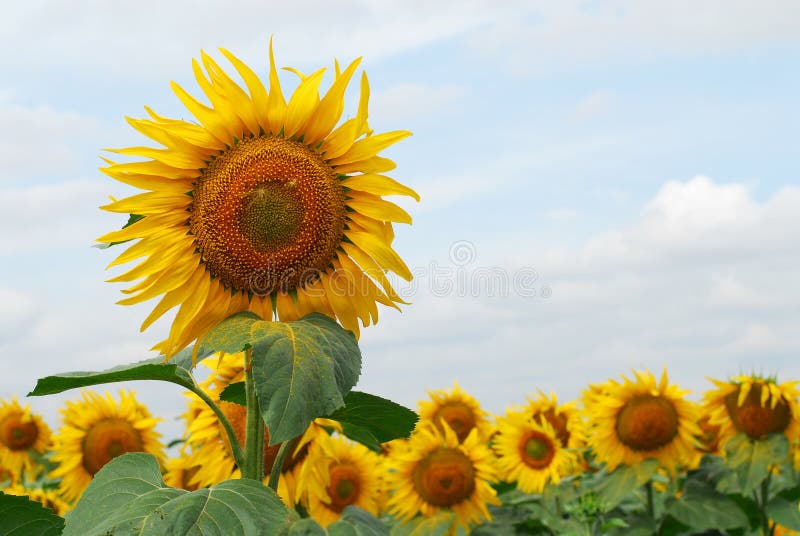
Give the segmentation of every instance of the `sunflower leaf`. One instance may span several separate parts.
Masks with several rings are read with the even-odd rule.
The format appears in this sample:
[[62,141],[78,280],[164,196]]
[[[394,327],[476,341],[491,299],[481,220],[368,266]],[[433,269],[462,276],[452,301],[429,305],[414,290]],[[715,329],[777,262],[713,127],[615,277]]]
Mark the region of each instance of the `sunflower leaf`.
[[351,505],[345,508],[340,518],[335,522],[324,528],[311,518],[300,519],[291,525],[288,536],[389,536],[390,532],[388,527],[375,517],[362,509]]
[[[101,384],[135,380],[156,380],[172,382],[187,388],[192,388],[194,381],[191,376],[193,347],[180,352],[168,361],[164,361],[163,356],[131,364],[118,366],[102,371],[87,372],[83,371],[58,374],[39,379],[34,389],[26,396],[40,396],[59,393],[67,390]],[[197,359],[203,359],[212,353],[201,349],[198,353]]]
[[134,533],[143,536],[153,536],[165,534],[208,535],[241,534],[284,534],[296,516],[284,505],[273,491],[256,481],[245,479],[232,480],[192,492],[168,487],[164,484],[156,458],[146,453],[128,453],[113,459],[96,474],[74,509],[67,515],[64,536],[104,536],[108,534]]
[[64,526],[64,519],[58,516],[51,510],[44,507],[41,503],[31,500],[25,496],[7,495],[0,491],[0,534],[8,536],[26,536],[32,534],[44,536],[57,536],[61,534]]
[[[395,402],[373,395],[353,390],[344,397],[345,405],[337,410],[328,417],[352,428],[357,426],[359,430],[365,430],[381,444],[395,439],[409,437],[419,418],[415,412]],[[347,436],[347,429],[343,430]]]
[[667,513],[683,524],[697,531],[716,529],[735,529],[749,526],[749,521],[747,516],[733,499],[716,491],[709,486],[691,481],[684,489],[681,497],[670,501],[667,506]]
[[740,433],[729,440],[725,447],[730,467],[736,472],[742,493],[746,495],[755,490],[768,475],[772,466],[781,464],[787,457],[789,453],[789,446],[785,435],[780,433],[772,434],[766,438],[757,440],[752,440],[745,435]]
[[203,347],[227,353],[239,352],[247,348],[252,349],[252,370],[261,414],[267,426],[271,446],[302,434],[313,419],[331,414],[345,404],[344,397],[355,384],[360,374],[361,355],[354,336],[329,317],[318,313],[313,313],[293,322],[274,322],[261,320],[253,313],[237,313],[211,329],[202,342]]
[[767,516],[783,527],[796,531],[800,531],[800,510],[798,506],[797,489],[784,491],[769,501],[765,508],[765,512]]
[[220,394],[220,400],[227,402],[234,403],[243,406],[247,406],[246,396],[245,382],[244,381],[232,383],[226,386]]

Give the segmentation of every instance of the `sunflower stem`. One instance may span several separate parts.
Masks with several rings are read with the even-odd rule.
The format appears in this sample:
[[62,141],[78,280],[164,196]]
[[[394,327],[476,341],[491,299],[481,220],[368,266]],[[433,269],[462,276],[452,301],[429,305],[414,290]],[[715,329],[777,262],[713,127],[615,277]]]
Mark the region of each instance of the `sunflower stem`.
[[271,468],[268,486],[277,493],[279,480],[285,460],[290,449],[296,442],[292,440],[287,440],[280,444],[278,452]]
[[213,411],[225,430],[230,444],[235,463],[242,468],[244,461],[244,453],[233,428],[227,417],[217,404],[209,396],[204,390],[195,384],[187,385],[190,390],[208,405]]
[[654,498],[653,485],[651,480],[648,480],[645,486],[646,490],[647,500],[647,512],[651,519],[655,520],[655,511]]
[[248,349],[246,355],[245,379],[247,408],[246,421],[245,454],[242,469],[242,477],[260,481],[263,480],[264,428],[260,413],[252,370],[252,350]]
[[771,472],[769,472],[766,478],[761,482],[760,491],[760,497],[757,491],[756,493],[757,503],[761,520],[762,529],[761,531],[763,536],[772,536],[774,527],[770,527],[770,521],[769,517],[766,513],[766,508],[769,498],[769,488],[771,477]]

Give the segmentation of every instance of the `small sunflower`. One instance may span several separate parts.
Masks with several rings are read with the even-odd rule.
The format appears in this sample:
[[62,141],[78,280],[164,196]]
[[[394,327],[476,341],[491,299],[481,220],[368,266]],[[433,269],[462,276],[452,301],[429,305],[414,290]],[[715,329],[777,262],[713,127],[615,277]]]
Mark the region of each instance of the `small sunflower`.
[[332,437],[326,435],[314,443],[309,449],[307,458],[300,476],[305,499],[310,516],[321,525],[325,527],[339,519],[344,509],[350,505],[356,506],[374,515],[378,515],[381,490],[380,484],[381,458],[361,444],[351,442],[341,437]]
[[104,396],[91,391],[82,391],[82,399],[74,402],[68,401],[66,407],[61,410],[64,424],[54,438],[53,460],[59,466],[49,474],[53,478],[62,478],[58,492],[69,502],[76,501],[97,472],[111,459],[128,452],[146,452],[154,455],[162,465],[164,447],[159,440],[160,434],[154,430],[159,419],[152,417],[145,406],[137,402],[133,393],[121,389],[118,403],[108,391]]
[[709,424],[719,426],[719,445],[721,449],[738,432],[746,434],[750,439],[758,440],[772,433],[783,433],[791,443],[798,438],[800,411],[797,400],[800,393],[797,380],[780,384],[773,378],[761,378],[754,375],[748,376],[740,375],[732,378],[727,382],[709,378],[717,387],[705,393],[704,397],[706,410],[710,413]]
[[389,512],[406,521],[419,513],[430,517],[442,509],[449,509],[456,514],[458,524],[466,528],[492,518],[486,504],[500,504],[490,482],[495,480],[494,456],[474,429],[464,441],[459,441],[454,431],[447,426],[442,429],[430,424],[421,423],[407,443],[407,449],[393,450],[387,462],[392,470],[387,476],[387,487],[394,491],[388,502]]
[[336,62],[333,83],[322,98],[318,92],[325,69],[307,75],[289,68],[301,81],[286,103],[270,45],[269,89],[250,68],[226,50],[220,49],[244,82],[246,90],[236,83],[215,60],[202,51],[201,62],[193,61],[194,75],[210,104],[201,103],[174,82],[171,88],[200,124],[161,116],[147,108],[150,119],[127,119],[134,128],[163,147],[134,147],[110,151],[146,160],[118,163],[107,159],[106,175],[144,191],[102,207],[107,211],[137,215],[127,227],[98,238],[103,243],[137,240],[110,265],[143,259],[136,267],[110,281],[139,282],[124,291],[131,295],[118,303],[129,305],[162,296],[141,327],[145,329],[174,306],[178,308],[167,339],[154,346],[169,357],[205,334],[212,326],[236,312],[250,311],[265,319],[294,320],[312,312],[327,314],[358,335],[359,328],[378,321],[378,303],[396,308],[404,302],[393,289],[386,274],[389,270],[409,281],[413,275],[392,247],[394,223],[412,223],[407,212],[380,196],[402,195],[420,199],[414,191],[383,174],[396,166],[378,153],[411,134],[403,130],[376,134],[367,126],[369,85],[363,73],[357,114],[337,127],[343,111],[345,91],[361,60],[357,59],[342,71]]
[[557,484],[563,476],[573,472],[578,464],[577,456],[563,446],[557,432],[546,419],[539,420],[531,418],[527,413],[511,411],[498,420],[499,433],[493,441],[493,447],[498,455],[497,464],[505,480],[509,482],[516,482],[519,489],[525,493],[541,493],[548,483]]
[[62,516],[68,512],[71,508],[69,504],[62,499],[55,490],[47,490],[40,488],[27,488],[20,485],[15,485],[1,490],[2,492],[9,495],[22,496],[26,496],[31,500],[41,503],[45,507],[50,509],[57,515]]
[[672,472],[678,467],[692,463],[695,456],[695,438],[701,434],[696,423],[699,419],[699,410],[693,402],[683,399],[687,392],[670,383],[665,370],[659,382],[650,371],[634,371],[634,380],[623,376],[623,383],[610,382],[590,393],[584,403],[587,416],[592,423],[592,430],[588,442],[599,462],[605,462],[610,471],[621,465],[636,465],[649,458],[657,459],[661,466]]
[[46,423],[37,415],[31,413],[29,405],[22,407],[15,396],[10,402],[0,400],[0,468],[5,468],[14,478],[18,478],[24,473],[31,474],[37,469],[37,463],[31,455],[32,451],[40,455],[50,446],[51,432]]
[[528,404],[525,408],[526,412],[538,423],[548,423],[555,433],[560,442],[562,447],[574,449],[582,447],[585,442],[580,417],[580,413],[576,407],[576,401],[563,404],[559,404],[556,394],[551,392],[549,397],[539,390],[537,398],[528,398]]
[[425,421],[435,424],[443,433],[442,420],[454,431],[459,441],[464,441],[473,429],[477,429],[481,438],[488,438],[491,428],[491,424],[488,419],[488,415],[481,407],[478,401],[465,391],[461,389],[457,382],[455,382],[452,390],[442,390],[428,391],[430,400],[419,401],[420,421]]

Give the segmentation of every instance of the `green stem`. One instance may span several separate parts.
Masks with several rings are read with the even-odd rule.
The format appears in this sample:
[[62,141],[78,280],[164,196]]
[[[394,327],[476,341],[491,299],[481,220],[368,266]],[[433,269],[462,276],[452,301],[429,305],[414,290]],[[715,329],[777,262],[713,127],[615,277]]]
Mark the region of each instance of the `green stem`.
[[215,402],[208,395],[204,390],[195,384],[185,386],[189,389],[209,406],[215,414],[225,430],[229,440],[234,460],[239,467],[243,467],[244,455],[237,437],[233,428],[226,416]]
[[287,440],[280,444],[278,452],[271,468],[268,486],[276,492],[277,492],[280,475],[286,458],[292,447],[296,442],[292,440]]
[[656,520],[655,515],[654,494],[652,481],[648,480],[645,486],[646,490],[647,500],[647,512],[651,519]]
[[762,482],[760,488],[760,497],[757,496],[757,502],[761,519],[762,529],[762,536],[772,536],[772,529],[770,526],[770,520],[766,513],[766,508],[769,498],[769,488],[771,477],[771,471]]
[[245,378],[247,411],[246,420],[245,455],[242,470],[242,477],[262,481],[263,479],[264,425],[260,413],[252,370],[252,351],[248,350],[246,356]]

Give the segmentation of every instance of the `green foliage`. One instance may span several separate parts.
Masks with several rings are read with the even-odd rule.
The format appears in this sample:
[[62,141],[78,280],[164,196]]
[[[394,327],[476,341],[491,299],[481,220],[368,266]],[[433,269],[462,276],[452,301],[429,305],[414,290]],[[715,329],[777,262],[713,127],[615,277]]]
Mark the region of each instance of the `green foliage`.
[[7,536],[28,536],[32,535],[43,536],[57,536],[61,534],[64,526],[64,519],[60,517],[40,503],[32,500],[25,496],[8,495],[0,492],[0,534]]
[[246,407],[246,385],[244,381],[232,383],[226,386],[220,394],[220,400],[241,405]]
[[[194,381],[191,375],[191,371],[193,367],[192,358],[193,348],[188,348],[176,354],[171,360],[167,361],[162,357],[141,361],[133,364],[117,366],[103,371],[91,372],[72,372],[59,374],[39,379],[34,389],[26,396],[40,396],[59,393],[67,390],[109,383],[136,380],[159,380],[174,383],[189,389],[194,389]],[[199,361],[212,353],[201,349],[196,357]]]
[[152,455],[141,453],[128,453],[112,460],[97,473],[74,509],[67,515],[64,536],[105,536],[109,534],[138,534],[142,536],[154,536],[167,534],[194,535],[215,535],[240,534],[244,535],[285,534],[295,516],[270,489],[255,481],[244,479],[226,481],[218,485],[192,492],[168,487],[164,484],[157,461]]
[[651,479],[658,467],[657,460],[649,459],[636,466],[630,466],[622,465],[609,474],[597,479],[592,487],[604,505],[607,512],[621,503],[632,490],[639,488]]
[[380,444],[395,439],[409,437],[414,428],[418,418],[416,413],[405,407],[389,400],[362,392],[352,391],[346,395],[344,399],[345,404],[327,417],[341,423],[345,435],[379,452]]
[[685,487],[680,498],[670,499],[667,505],[667,513],[684,525],[695,530],[728,529],[742,528],[749,526],[748,516],[742,511],[734,500],[706,485],[690,481]]
[[252,349],[252,368],[261,414],[270,432],[270,444],[275,444],[299,436],[314,418],[329,415],[344,405],[344,397],[355,384],[360,373],[361,354],[353,335],[327,316],[315,312],[295,322],[276,322],[264,321],[250,313],[238,313],[221,322],[208,333],[202,343],[203,347],[227,353],[235,353],[248,349]]
[[800,531],[800,511],[798,503],[800,500],[800,485],[792,489],[786,490],[773,497],[768,503],[765,508],[766,514],[777,523],[785,527],[795,531]]
[[740,433],[729,440],[725,447],[728,465],[735,473],[742,494],[748,495],[758,488],[763,481],[769,476],[771,467],[781,465],[787,459],[789,452],[789,443],[783,434],[772,434],[765,439],[757,440],[752,440],[745,435]]
[[389,528],[378,519],[362,509],[353,506],[349,506],[344,509],[341,518],[324,529],[312,519],[308,518],[299,520],[292,525],[289,531],[289,536],[390,536]]

